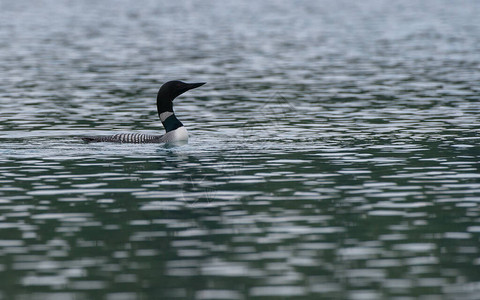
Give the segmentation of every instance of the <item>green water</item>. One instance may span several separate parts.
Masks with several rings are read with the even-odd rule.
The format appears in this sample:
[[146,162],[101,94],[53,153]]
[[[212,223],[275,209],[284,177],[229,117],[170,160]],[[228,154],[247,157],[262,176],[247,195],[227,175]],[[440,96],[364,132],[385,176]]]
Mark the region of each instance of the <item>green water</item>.
[[[143,299],[477,299],[480,288],[480,176],[479,117],[480,69],[479,4],[468,1],[404,1],[397,3],[372,0],[357,4],[346,1],[252,2],[129,1],[76,3],[65,1],[38,3],[30,1],[0,2],[0,70],[3,78],[0,92],[0,299]],[[155,95],[161,83],[173,79],[208,83],[175,99],[176,114],[189,130],[190,144],[175,148],[162,145],[84,144],[78,136],[127,132],[159,133],[163,130],[155,109]]]

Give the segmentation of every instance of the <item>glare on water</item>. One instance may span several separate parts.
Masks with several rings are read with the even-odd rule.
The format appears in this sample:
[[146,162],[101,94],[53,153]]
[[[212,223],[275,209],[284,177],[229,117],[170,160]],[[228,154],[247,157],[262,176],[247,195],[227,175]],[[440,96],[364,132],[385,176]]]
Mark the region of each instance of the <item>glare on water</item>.
[[[465,1],[404,1],[396,3],[374,0],[355,3],[347,1],[246,2],[184,1],[46,1],[42,4],[28,0],[0,3],[0,69],[2,76],[0,94],[0,299],[424,299],[431,298],[474,299],[480,290],[480,224],[479,121],[480,3]],[[195,82],[206,81],[206,85],[180,96],[174,103],[176,114],[189,130],[189,144],[171,148],[158,144],[84,144],[78,137],[122,132],[163,133],[155,108],[155,96],[160,84],[173,79]]]

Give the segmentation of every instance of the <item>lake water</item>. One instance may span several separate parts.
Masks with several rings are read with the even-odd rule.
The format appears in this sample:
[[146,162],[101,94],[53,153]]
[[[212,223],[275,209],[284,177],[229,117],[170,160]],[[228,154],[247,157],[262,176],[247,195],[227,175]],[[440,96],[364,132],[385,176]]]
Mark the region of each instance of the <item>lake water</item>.
[[[480,289],[480,1],[332,1],[112,1],[0,1],[0,300],[134,299],[479,299]],[[161,84],[171,79],[209,83],[183,95],[175,101],[176,116],[189,128],[190,144],[174,148],[161,145],[84,144],[78,136],[126,132],[163,133],[155,108],[156,93]]]

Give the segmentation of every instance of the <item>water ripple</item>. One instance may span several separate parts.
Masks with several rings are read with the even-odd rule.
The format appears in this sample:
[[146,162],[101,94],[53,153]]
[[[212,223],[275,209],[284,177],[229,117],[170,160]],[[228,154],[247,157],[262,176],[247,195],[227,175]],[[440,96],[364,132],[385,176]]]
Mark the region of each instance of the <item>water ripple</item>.
[[[145,1],[140,5],[129,0],[93,2],[46,1],[40,5],[29,1],[1,2],[0,55],[3,78],[0,101],[0,272],[5,278],[0,285],[0,299],[152,299],[259,299],[285,297],[302,299],[475,298],[480,288],[478,275],[480,224],[479,144],[479,22],[480,6],[475,2],[417,1],[394,3],[371,0],[355,3],[320,1],[275,2]],[[207,85],[176,100],[175,112],[190,131],[190,144],[170,149],[162,145],[84,144],[78,136],[119,132],[157,133],[163,129],[155,110],[155,95],[162,82],[174,79],[206,81]]]

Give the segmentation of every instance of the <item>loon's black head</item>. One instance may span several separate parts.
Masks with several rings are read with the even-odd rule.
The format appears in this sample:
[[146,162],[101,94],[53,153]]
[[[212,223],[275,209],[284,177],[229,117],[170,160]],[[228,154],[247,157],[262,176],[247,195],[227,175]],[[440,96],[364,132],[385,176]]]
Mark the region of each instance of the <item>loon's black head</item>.
[[158,113],[160,114],[163,112],[168,111],[173,112],[173,100],[178,96],[191,89],[199,87],[205,84],[205,82],[197,83],[187,83],[180,81],[169,81],[162,85],[158,92],[157,97],[157,105]]

